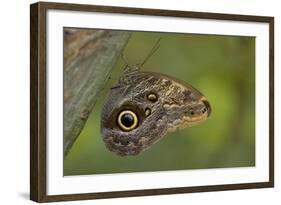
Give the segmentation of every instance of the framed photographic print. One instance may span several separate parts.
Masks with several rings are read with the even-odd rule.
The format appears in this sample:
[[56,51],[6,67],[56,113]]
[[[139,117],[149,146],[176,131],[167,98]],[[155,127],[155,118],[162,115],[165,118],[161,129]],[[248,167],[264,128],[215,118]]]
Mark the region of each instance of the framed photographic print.
[[163,10],[39,2],[31,5],[30,32],[31,91],[30,186],[30,200],[43,202],[183,193],[273,187],[274,183],[274,64],[274,17]]

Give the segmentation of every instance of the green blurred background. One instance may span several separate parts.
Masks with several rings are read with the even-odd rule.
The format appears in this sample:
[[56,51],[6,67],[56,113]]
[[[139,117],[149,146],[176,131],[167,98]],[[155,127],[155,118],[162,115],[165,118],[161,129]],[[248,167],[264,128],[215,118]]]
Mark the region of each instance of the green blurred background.
[[235,167],[255,166],[255,37],[206,35],[141,32],[132,32],[132,35],[124,51],[126,57],[130,64],[140,63],[147,55],[157,40],[161,37],[160,47],[144,66],[141,70],[163,73],[179,78],[191,84],[207,97],[212,107],[212,113],[209,119],[201,124],[171,133],[165,136],[161,141],[137,156],[120,157],[107,150],[102,140],[100,132],[100,119],[102,106],[106,99],[110,86],[114,84],[122,73],[124,62],[119,58],[111,77],[93,110],[83,130],[71,149],[64,161],[64,175],[79,175],[109,173],[178,170]]

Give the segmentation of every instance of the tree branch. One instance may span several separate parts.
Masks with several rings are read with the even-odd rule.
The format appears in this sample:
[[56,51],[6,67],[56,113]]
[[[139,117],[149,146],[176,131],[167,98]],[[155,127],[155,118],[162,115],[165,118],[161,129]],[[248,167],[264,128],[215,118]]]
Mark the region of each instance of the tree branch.
[[64,31],[64,118],[64,157],[65,157],[84,126],[89,114],[93,108],[100,92],[103,88],[110,75],[112,69],[129,38],[130,34],[129,32],[125,32],[104,30],[82,29],[77,29],[65,28]]

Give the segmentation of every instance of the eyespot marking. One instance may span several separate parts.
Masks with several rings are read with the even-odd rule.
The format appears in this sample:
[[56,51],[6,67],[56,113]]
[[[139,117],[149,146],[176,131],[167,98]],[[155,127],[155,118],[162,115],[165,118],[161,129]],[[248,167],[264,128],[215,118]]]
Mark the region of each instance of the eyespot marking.
[[150,93],[147,95],[147,99],[152,102],[156,102],[158,100],[158,96],[154,93]]
[[124,110],[120,112],[117,119],[117,123],[120,128],[125,131],[130,131],[137,127],[138,123],[138,118],[136,114],[130,110]]
[[150,115],[151,113],[151,109],[147,108],[145,110],[145,115],[146,117]]

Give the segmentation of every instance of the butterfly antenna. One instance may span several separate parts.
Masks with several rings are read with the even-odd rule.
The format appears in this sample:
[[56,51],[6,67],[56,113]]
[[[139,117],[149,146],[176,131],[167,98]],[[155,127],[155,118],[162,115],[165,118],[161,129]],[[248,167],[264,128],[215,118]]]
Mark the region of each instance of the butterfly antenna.
[[144,60],[140,65],[141,66],[143,66],[150,58],[158,49],[160,46],[160,44],[159,44],[161,40],[161,38],[159,38],[156,42],[151,50],[147,56]]
[[125,57],[123,51],[121,54],[121,57],[123,61],[126,65],[127,66],[129,66],[129,64],[126,58]]

